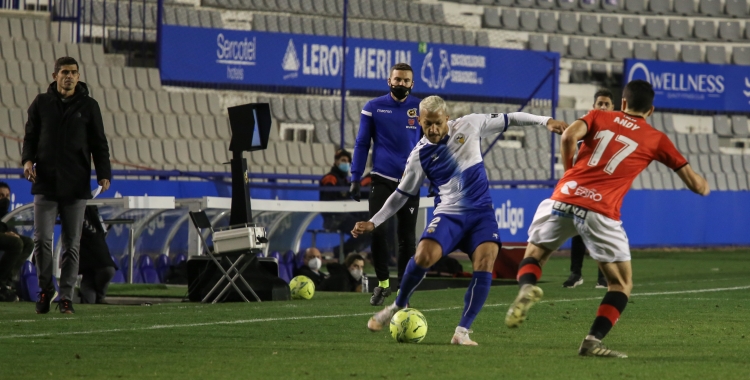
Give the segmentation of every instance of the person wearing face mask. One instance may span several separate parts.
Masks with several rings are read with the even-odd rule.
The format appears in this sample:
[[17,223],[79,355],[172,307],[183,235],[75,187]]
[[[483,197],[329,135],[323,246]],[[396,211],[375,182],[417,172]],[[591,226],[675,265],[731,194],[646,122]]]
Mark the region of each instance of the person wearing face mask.
[[[348,193],[345,189],[350,186],[349,174],[351,159],[351,153],[344,149],[339,149],[334,156],[334,163],[330,171],[320,181],[320,186],[324,187],[329,186],[344,189],[335,191],[321,190],[320,195],[320,201],[339,201],[348,200]],[[348,232],[354,227],[355,223],[363,217],[362,213],[323,213],[323,228],[328,230]],[[359,252],[363,250],[370,245],[371,241],[370,237],[356,238],[349,236],[343,247],[345,253],[349,253],[354,251]],[[340,250],[340,246],[333,247],[333,252],[337,254]]]
[[319,288],[321,284],[328,276],[320,270],[322,266],[322,256],[319,250],[313,247],[305,249],[304,262],[305,264],[299,269],[296,275],[303,275],[311,279],[315,285],[316,288]]
[[[421,137],[421,129],[418,124],[419,108],[420,99],[410,95],[414,87],[412,67],[405,63],[398,63],[391,68],[387,83],[390,89],[389,94],[368,101],[361,112],[360,126],[355,144],[352,168],[352,184],[349,192],[352,199],[360,202],[361,196],[359,181],[363,175],[371,142],[373,154],[372,184],[369,200],[370,217],[379,212],[390,195],[395,192],[403,174],[410,153]],[[391,236],[388,232],[391,228],[392,220],[388,220],[377,228],[372,235],[372,256],[376,274],[379,281],[370,300],[371,305],[380,306],[391,293],[388,243]],[[397,273],[400,281],[409,259],[414,256],[416,249],[416,239],[415,232],[419,202],[419,194],[415,194],[396,214],[398,225],[398,248]]]
[[[18,299],[14,288],[14,284],[23,263],[31,254],[33,250],[33,240],[25,236],[19,235],[4,223],[0,221],[0,251],[5,251],[0,259],[0,302],[13,302]],[[10,210],[11,200],[11,191],[9,185],[4,182],[0,182],[0,218],[4,217]]]
[[352,292],[361,292],[362,280],[365,262],[363,257],[357,253],[351,253],[346,258],[344,264],[333,263],[326,266],[331,276],[323,282],[320,288],[323,291]]

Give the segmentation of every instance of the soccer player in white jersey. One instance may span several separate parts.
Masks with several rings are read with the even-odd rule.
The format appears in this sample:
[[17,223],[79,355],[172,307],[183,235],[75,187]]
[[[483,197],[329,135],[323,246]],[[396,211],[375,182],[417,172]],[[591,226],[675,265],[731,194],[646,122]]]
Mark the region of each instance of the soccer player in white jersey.
[[370,232],[398,211],[410,197],[417,196],[426,177],[438,191],[434,216],[421,237],[415,256],[407,265],[396,301],[373,316],[368,322],[368,328],[372,331],[380,331],[398,310],[406,307],[412,294],[424,277],[427,270],[443,256],[459,249],[469,254],[473,262],[474,273],[464,298],[465,306],[451,343],[461,345],[477,345],[469,336],[471,324],[481,309],[488,295],[492,278],[491,273],[500,245],[496,219],[480,148],[480,139],[504,132],[509,126],[546,125],[550,131],[561,133],[568,125],[564,122],[524,113],[496,114],[474,114],[450,121],[445,101],[437,96],[430,96],[420,102],[419,121],[424,135],[409,156],[403,177],[396,191],[387,200],[383,208],[368,221],[358,222],[352,232],[353,237]]

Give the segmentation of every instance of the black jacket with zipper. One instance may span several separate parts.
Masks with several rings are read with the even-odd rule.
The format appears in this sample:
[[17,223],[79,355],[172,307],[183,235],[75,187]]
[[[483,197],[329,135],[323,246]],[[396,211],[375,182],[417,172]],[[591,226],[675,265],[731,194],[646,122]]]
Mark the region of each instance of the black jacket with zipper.
[[58,91],[56,82],[52,82],[46,93],[38,94],[28,110],[28,120],[26,124],[21,164],[30,161],[36,164],[36,181],[32,186],[31,193],[49,196],[59,199],[91,199],[91,166],[92,156],[98,181],[104,179],[111,180],[111,169],[108,142],[105,136],[100,108],[97,101],[90,97],[86,83],[78,82],[71,100],[64,104]]

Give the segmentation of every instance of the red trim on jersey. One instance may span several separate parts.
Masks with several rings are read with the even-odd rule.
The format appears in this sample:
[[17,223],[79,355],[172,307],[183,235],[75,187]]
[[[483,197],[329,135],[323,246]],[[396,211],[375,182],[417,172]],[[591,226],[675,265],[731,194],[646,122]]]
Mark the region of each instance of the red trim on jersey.
[[538,265],[530,263],[519,268],[517,276],[517,280],[519,280],[522,275],[529,274],[529,273],[535,275],[536,279],[538,280],[541,276],[542,272],[540,267]]
[[613,327],[618,320],[620,316],[620,312],[614,306],[607,304],[603,304],[599,306],[597,313],[597,317],[606,317],[611,323]]

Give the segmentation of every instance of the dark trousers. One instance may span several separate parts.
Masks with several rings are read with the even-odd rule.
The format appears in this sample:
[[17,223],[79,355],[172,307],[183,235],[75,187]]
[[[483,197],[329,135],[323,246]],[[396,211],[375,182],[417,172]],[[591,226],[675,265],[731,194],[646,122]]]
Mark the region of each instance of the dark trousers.
[[80,287],[81,303],[89,303],[87,304],[101,303],[106,296],[108,285],[114,276],[116,271],[114,267],[108,266],[109,267],[100,268],[82,273],[82,277]]
[[[407,202],[395,215],[397,220],[398,260],[398,278],[401,279],[409,260],[416,253],[416,242],[415,233],[419,204],[419,197],[412,197]],[[371,247],[373,259],[373,263],[378,280],[383,281],[389,278],[388,261],[389,257],[388,241],[391,237],[388,233],[390,225],[396,221],[392,217],[372,232],[372,243]],[[388,198],[397,189],[398,183],[373,174],[372,179],[372,187],[369,198],[369,208],[371,218],[381,209]]]
[[11,283],[16,277],[24,261],[28,259],[32,252],[34,247],[33,240],[25,236],[16,236],[5,233],[0,233],[0,250],[5,251],[0,260],[0,285],[6,285]]
[[[369,219],[365,213],[354,213],[350,214],[336,213],[332,213],[330,214],[324,215],[324,221],[323,225],[325,229],[332,230],[338,230],[344,232],[348,237],[344,244],[344,251],[345,255],[355,251],[360,252],[366,249],[371,243],[371,235],[367,234],[361,235],[356,238],[352,237],[351,232],[357,222]],[[332,250],[334,254],[338,254],[341,246],[337,245]]]
[[[571,238],[571,263],[570,270],[572,273],[581,274],[584,257],[586,253],[586,247],[581,237],[578,235]],[[605,277],[599,268],[598,271],[598,279],[602,279]]]

